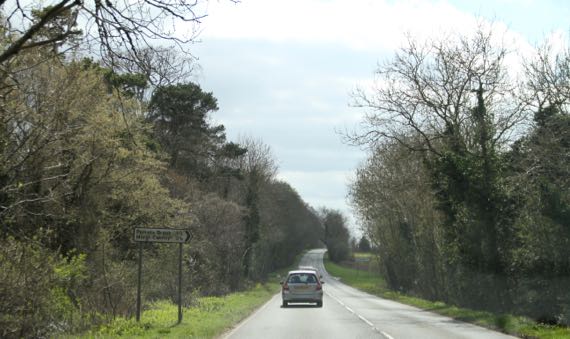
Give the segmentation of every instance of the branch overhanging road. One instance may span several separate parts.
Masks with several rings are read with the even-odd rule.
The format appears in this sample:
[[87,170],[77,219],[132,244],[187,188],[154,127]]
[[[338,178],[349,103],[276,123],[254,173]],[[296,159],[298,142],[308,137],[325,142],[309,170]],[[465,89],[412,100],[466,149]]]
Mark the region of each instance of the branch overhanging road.
[[327,273],[323,264],[324,249],[316,249],[308,252],[301,260],[301,265],[309,265],[318,268],[322,273],[325,284],[323,288],[325,293],[322,309],[310,304],[293,305],[286,308],[281,307],[281,295],[277,294],[267,303],[222,338],[228,339],[246,339],[267,338],[271,339],[324,338],[374,338],[397,339],[420,338],[442,338],[505,339],[514,337],[405,305],[392,301],[376,297],[343,284]]

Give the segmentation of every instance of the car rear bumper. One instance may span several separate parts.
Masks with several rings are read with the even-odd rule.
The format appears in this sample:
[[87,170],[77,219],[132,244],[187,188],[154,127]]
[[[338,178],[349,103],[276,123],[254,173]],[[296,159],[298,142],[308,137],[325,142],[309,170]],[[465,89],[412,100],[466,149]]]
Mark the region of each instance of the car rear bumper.
[[282,299],[283,301],[292,302],[321,302],[323,298],[323,293],[305,294],[304,294],[282,293]]

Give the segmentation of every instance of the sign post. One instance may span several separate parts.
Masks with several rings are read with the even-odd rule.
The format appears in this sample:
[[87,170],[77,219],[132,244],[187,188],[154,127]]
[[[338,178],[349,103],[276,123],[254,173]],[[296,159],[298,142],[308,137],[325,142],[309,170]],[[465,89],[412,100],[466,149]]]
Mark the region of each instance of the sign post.
[[136,316],[136,321],[139,322],[140,320],[140,315],[141,309],[140,311],[141,299],[141,291],[142,271],[142,242],[139,242],[139,247],[138,268],[138,274],[137,295]]
[[134,241],[139,243],[138,277],[136,316],[136,321],[140,322],[141,304],[141,292],[142,270],[142,242],[149,242],[174,243],[179,243],[178,283],[178,323],[181,323],[182,319],[182,249],[182,245],[191,239],[191,234],[189,230],[185,229],[150,228],[135,228]]
[[178,323],[180,324],[182,321],[182,306],[181,308],[182,300],[182,249],[182,243],[179,243],[179,264],[178,268],[179,272],[178,281]]

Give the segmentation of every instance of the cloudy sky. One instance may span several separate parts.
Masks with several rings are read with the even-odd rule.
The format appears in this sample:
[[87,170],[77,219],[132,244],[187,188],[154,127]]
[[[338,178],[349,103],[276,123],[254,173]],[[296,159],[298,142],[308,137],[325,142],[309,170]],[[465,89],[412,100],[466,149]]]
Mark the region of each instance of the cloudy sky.
[[352,91],[356,88],[370,86],[376,65],[391,56],[403,43],[405,32],[420,38],[439,35],[443,32],[469,32],[480,19],[493,21],[496,28],[504,32],[511,43],[522,50],[527,50],[549,36],[566,37],[570,26],[570,4],[565,0],[496,0],[492,1],[370,0],[243,0],[237,5],[228,0],[210,0],[208,4],[208,16],[201,24],[200,43],[192,45],[192,54],[199,58],[200,69],[195,79],[205,90],[212,91],[219,101],[220,110],[214,118],[226,126],[230,140],[235,140],[240,136],[259,138],[271,147],[278,162],[280,178],[290,183],[308,203],[315,207],[325,206],[342,210],[349,218],[354,229],[358,227],[352,216],[347,198],[347,186],[357,166],[367,156],[363,150],[343,144],[338,131],[355,129],[364,111],[350,106]]

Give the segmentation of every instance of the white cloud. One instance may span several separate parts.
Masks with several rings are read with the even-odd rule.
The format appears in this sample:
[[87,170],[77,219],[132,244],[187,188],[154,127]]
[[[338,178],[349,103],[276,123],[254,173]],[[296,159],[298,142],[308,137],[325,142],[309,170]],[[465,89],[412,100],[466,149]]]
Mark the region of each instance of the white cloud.
[[[342,144],[335,131],[346,127],[349,131],[360,121],[362,110],[348,107],[351,101],[350,92],[356,88],[371,89],[374,82],[373,73],[377,62],[386,58],[403,44],[405,32],[419,40],[457,33],[469,34],[480,21],[475,13],[461,10],[449,0],[245,0],[237,4],[227,0],[207,1],[209,16],[203,20],[201,39],[204,43],[195,45],[193,52],[200,56],[204,71],[201,82],[219,98],[220,111],[215,114],[227,127],[229,137],[243,133],[261,138],[274,149],[282,170],[279,176],[297,189],[305,201],[316,207],[324,205],[349,212],[346,202],[347,183],[351,172],[364,157],[359,151]],[[513,52],[506,61],[515,74],[520,67],[520,58],[532,54],[533,48],[522,35],[511,29],[504,21],[494,20],[493,28]],[[513,10],[521,8],[512,0],[498,0],[506,3],[513,1],[511,10],[502,10],[504,15],[519,24],[519,32],[536,31],[535,27],[542,27],[540,23],[517,17]],[[490,1],[480,5],[492,12],[497,4]],[[552,40],[557,47],[563,39],[554,34]],[[566,20],[562,9],[556,9],[559,14]],[[529,0],[524,5],[533,5]]]
[[209,17],[204,20],[202,38],[247,39],[280,42],[315,43],[328,43],[341,44],[356,49],[392,50],[399,47],[404,33],[409,32],[413,35],[427,37],[445,31],[470,30],[476,23],[476,17],[460,11],[446,1],[426,1],[416,0],[396,1],[378,0],[374,1],[360,0],[334,0],[330,1],[318,0],[245,0],[238,4],[227,2],[211,2],[209,8]]
[[316,172],[304,171],[283,171],[278,174],[278,179],[288,182],[293,187],[300,193],[304,200],[315,207],[326,206],[330,208],[345,208],[346,204],[346,187],[352,175],[351,171],[320,171]]

